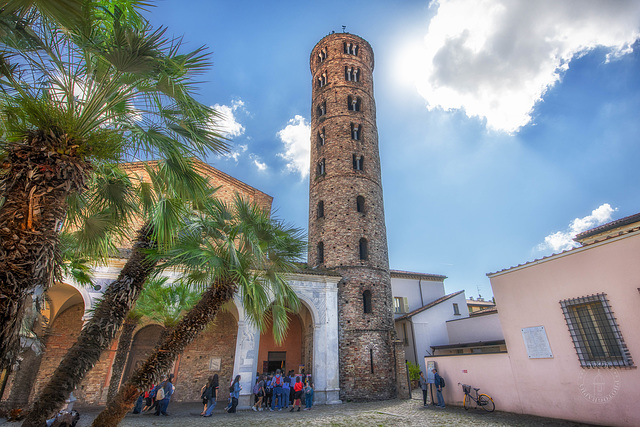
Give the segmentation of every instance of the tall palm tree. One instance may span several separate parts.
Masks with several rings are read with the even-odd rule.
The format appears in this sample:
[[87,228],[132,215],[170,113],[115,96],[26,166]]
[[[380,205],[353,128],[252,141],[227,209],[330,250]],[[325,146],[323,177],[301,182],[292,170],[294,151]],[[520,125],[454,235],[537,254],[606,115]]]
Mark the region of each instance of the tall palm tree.
[[[17,353],[17,337],[25,298],[38,286],[45,288],[60,274],[56,266],[59,256],[59,228],[65,217],[69,197],[84,192],[92,169],[97,162],[121,160],[131,156],[171,158],[173,162],[183,162],[186,157],[227,149],[212,123],[218,116],[213,110],[195,100],[193,78],[209,65],[207,55],[203,47],[183,54],[180,39],[166,38],[164,29],[155,30],[136,13],[135,0],[121,2],[135,4],[130,10],[92,0],[44,1],[3,1],[4,8],[0,12],[0,23],[17,22],[14,28],[23,28],[38,41],[27,45],[0,36],[0,260],[0,369],[10,366]],[[50,19],[51,5],[67,3],[79,11],[59,20]]]
[[[170,247],[175,236],[186,216],[188,203],[197,204],[212,191],[207,187],[205,179],[197,174],[192,168],[181,170],[165,160],[157,164],[157,169],[147,168],[146,172],[150,178],[150,182],[141,182],[139,192],[139,196],[142,224],[135,239],[131,254],[116,280],[106,289],[101,300],[97,305],[90,320],[85,324],[77,340],[67,353],[48,382],[36,398],[23,426],[40,426],[63,405],[65,400],[97,362],[102,352],[109,347],[140,294],[144,284],[154,272],[159,259],[165,248]],[[81,215],[82,218],[100,217],[103,207],[102,203],[85,203],[81,206],[89,205],[99,210],[97,214],[90,213]],[[100,231],[88,233],[93,237],[110,234]],[[87,234],[86,227],[79,229],[75,234]],[[96,246],[88,243],[84,247],[93,248]],[[84,241],[91,242],[95,240],[83,237]],[[102,247],[107,245],[97,245],[98,249]]]
[[107,398],[109,402],[117,392],[120,385],[122,375],[131,345],[133,332],[141,319],[145,318],[160,323],[168,331],[175,327],[181,317],[193,307],[199,299],[200,293],[192,286],[181,281],[177,283],[167,284],[167,277],[161,277],[148,280],[143,289],[135,307],[128,314],[123,325],[116,353],[112,367],[112,373]]
[[273,219],[256,205],[236,197],[233,205],[229,207],[218,201],[211,202],[191,218],[174,247],[167,252],[164,267],[182,266],[189,279],[196,284],[209,284],[196,306],[188,312],[142,365],[122,387],[119,392],[93,422],[93,426],[115,426],[120,422],[132,405],[139,393],[151,384],[156,383],[183,351],[214,318],[222,306],[230,301],[237,292],[249,319],[262,330],[266,325],[265,314],[271,305],[273,316],[273,330],[277,340],[282,340],[286,334],[289,311],[298,309],[299,301],[285,278],[286,273],[295,270],[295,261],[300,259],[306,246],[299,229],[293,228]]

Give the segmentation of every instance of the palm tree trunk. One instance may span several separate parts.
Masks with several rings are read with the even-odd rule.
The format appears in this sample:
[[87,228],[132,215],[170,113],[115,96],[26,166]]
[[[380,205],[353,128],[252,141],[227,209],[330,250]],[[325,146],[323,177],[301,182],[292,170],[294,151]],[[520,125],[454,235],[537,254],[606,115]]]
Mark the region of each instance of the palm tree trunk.
[[156,266],[158,260],[152,257],[146,250],[155,247],[152,228],[146,223],[139,232],[131,255],[118,277],[106,290],[92,317],[83,328],[76,342],[67,353],[49,381],[35,400],[30,412],[22,425],[24,427],[40,427],[61,407],[68,396],[81,382],[87,373],[97,362],[103,350],[108,348],[138,297],[145,282]]
[[232,298],[236,290],[236,286],[231,283],[217,283],[203,293],[201,300],[187,313],[178,324],[165,338],[144,363],[120,389],[117,395],[108,403],[106,407],[93,422],[92,427],[113,427],[119,424],[133,405],[140,393],[152,384],[159,382],[161,375],[167,373],[178,356],[215,317],[219,309]]
[[133,332],[138,324],[138,319],[127,317],[125,320],[119,340],[117,349],[112,368],[112,372],[107,397],[107,401],[110,401],[116,394],[120,385],[122,375],[127,359],[128,354],[131,348]]
[[56,264],[59,260],[58,245],[58,230],[65,217],[67,206],[67,195],[83,191],[89,166],[75,154],[73,143],[66,135],[45,134],[41,131],[31,131],[21,143],[10,143],[5,146],[7,156],[1,165],[0,178],[0,199],[5,198],[0,204],[0,369],[10,369],[18,354],[19,346],[19,330],[23,315],[23,306],[26,298],[37,287],[47,288],[58,274]]

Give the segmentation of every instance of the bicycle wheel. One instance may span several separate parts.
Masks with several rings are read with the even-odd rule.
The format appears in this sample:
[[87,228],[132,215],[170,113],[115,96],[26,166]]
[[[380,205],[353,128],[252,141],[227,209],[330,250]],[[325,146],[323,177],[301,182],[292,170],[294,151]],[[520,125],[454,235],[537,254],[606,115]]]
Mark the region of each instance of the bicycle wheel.
[[465,394],[463,402],[464,409],[467,410],[471,408],[472,407],[472,403],[473,401],[470,395],[466,394]]
[[489,412],[493,412],[495,409],[495,405],[491,397],[485,394],[481,394],[478,398],[478,405],[482,407],[485,411]]

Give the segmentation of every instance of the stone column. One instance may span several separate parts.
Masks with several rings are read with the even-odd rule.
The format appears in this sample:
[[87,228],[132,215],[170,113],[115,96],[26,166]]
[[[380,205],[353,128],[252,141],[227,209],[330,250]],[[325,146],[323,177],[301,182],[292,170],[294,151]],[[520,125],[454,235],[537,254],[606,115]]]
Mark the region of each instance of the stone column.
[[[243,313],[239,307],[240,317],[238,324],[238,331],[234,363],[233,376],[241,375],[241,383],[242,388],[238,405],[239,408],[247,408],[251,405],[252,389],[255,382],[255,375],[257,368],[260,333],[256,326],[244,319]],[[228,384],[225,388],[221,387],[223,394],[228,388]]]

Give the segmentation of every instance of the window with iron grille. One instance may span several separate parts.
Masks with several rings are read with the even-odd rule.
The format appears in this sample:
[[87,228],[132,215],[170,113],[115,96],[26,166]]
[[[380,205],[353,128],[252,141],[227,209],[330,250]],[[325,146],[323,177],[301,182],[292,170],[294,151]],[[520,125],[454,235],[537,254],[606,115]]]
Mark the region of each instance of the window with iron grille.
[[633,366],[633,362],[605,294],[600,294],[560,301],[564,316],[578,356],[581,366],[586,368],[617,367]]

